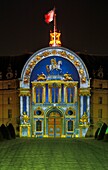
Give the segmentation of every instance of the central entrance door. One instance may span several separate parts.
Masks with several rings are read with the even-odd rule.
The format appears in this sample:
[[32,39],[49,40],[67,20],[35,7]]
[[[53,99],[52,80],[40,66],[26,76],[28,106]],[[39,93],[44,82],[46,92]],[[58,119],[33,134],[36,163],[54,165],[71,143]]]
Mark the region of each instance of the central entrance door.
[[62,129],[61,122],[62,124],[60,114],[55,112],[52,112],[49,117],[48,120],[48,136],[51,137],[60,137],[62,132]]

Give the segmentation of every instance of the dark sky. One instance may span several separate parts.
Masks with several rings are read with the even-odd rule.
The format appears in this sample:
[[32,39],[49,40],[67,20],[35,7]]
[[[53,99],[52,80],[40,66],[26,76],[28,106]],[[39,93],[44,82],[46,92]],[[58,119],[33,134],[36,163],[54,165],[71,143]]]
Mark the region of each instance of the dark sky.
[[1,0],[0,3],[0,56],[11,55],[18,55],[22,54],[26,52],[33,52],[45,47],[49,46],[49,33],[50,29],[53,29],[53,21],[49,25],[45,23],[44,19],[44,15],[49,11],[55,6],[56,7],[57,21],[57,27],[61,32],[62,46],[70,49],[74,51],[84,52],[86,50],[90,54],[108,55],[108,0],[50,0]]

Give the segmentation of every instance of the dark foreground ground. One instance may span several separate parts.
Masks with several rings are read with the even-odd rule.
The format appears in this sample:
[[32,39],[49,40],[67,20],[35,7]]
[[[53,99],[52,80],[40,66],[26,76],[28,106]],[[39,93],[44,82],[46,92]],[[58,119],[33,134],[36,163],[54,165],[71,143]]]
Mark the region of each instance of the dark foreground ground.
[[18,138],[14,140],[8,140],[1,142],[0,143],[0,170],[108,170],[108,142],[98,141],[94,139],[78,139],[80,138],[74,139],[51,139],[21,138],[22,139]]

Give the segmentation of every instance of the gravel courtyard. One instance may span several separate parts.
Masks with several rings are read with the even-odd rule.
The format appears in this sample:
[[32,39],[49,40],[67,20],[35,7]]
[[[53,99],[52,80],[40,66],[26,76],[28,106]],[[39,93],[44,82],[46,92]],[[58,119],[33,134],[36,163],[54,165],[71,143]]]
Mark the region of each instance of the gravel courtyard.
[[56,138],[52,139],[42,138],[43,139],[35,138],[18,138],[14,140],[8,140],[0,142],[0,170],[71,170],[108,170],[108,142],[100,141],[93,139],[84,138],[70,139],[65,138],[61,139],[60,138],[56,139]]

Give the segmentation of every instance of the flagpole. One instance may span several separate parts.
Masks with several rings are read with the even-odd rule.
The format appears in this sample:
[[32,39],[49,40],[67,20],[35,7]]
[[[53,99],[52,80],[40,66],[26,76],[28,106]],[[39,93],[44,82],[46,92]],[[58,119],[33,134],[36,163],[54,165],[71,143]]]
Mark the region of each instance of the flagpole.
[[54,8],[54,46],[56,46],[56,18],[55,7]]
[[53,30],[54,28],[53,32],[50,33],[50,40],[49,45],[52,46],[61,46],[61,42],[60,37],[61,33],[59,32],[57,32],[56,22],[56,18],[55,7],[45,15],[45,21],[48,25],[52,20],[53,22],[53,28],[54,26]]

